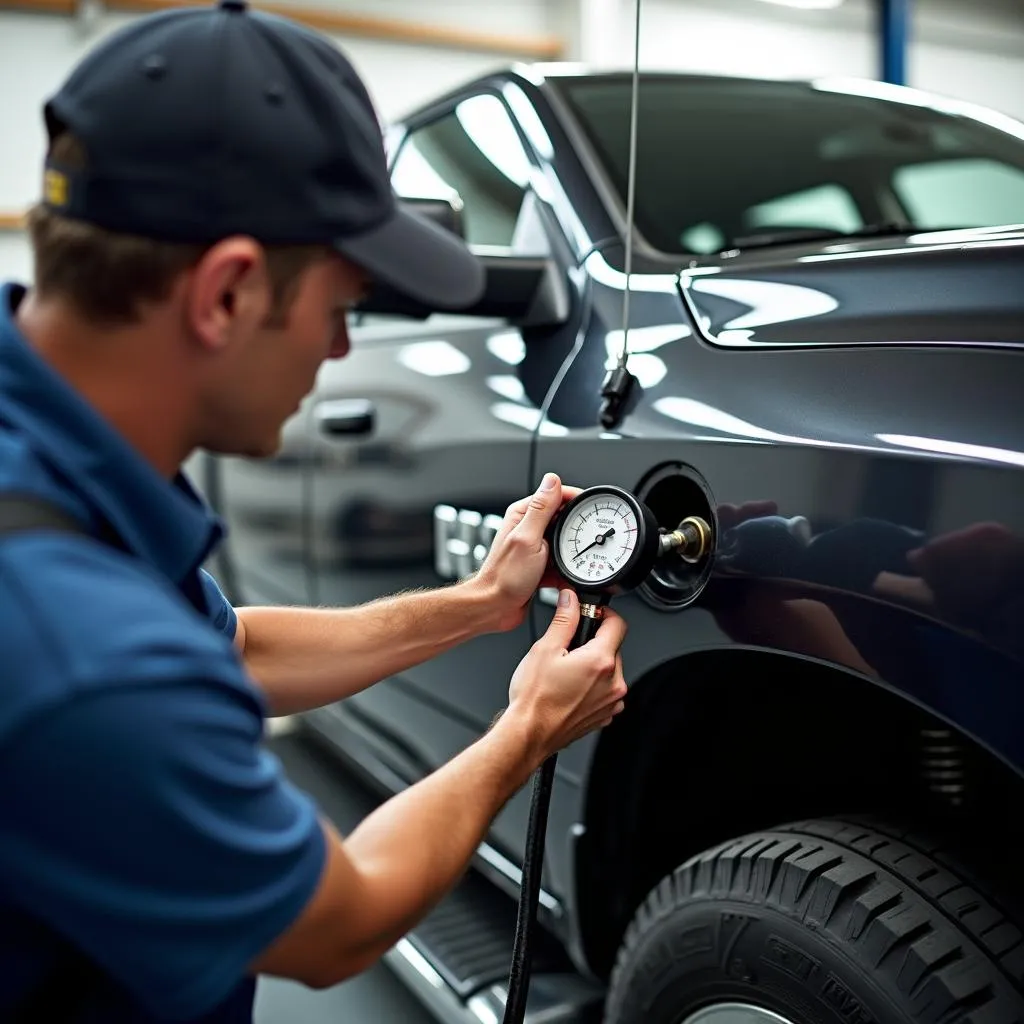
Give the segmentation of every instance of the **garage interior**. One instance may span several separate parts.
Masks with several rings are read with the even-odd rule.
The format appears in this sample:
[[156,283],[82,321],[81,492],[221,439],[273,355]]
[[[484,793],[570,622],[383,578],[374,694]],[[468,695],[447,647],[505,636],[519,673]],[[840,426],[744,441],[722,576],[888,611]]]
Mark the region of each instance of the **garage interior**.
[[[639,66],[644,70],[666,69],[773,78],[853,77],[891,81],[977,103],[1024,119],[1024,13],[1016,0],[789,0],[643,0]],[[446,90],[492,68],[518,62],[580,62],[594,68],[630,68],[633,55],[633,4],[627,0],[449,0],[426,6],[414,0],[362,3],[355,0],[324,0],[314,6],[286,1],[280,9],[334,37],[369,83],[382,121],[401,116],[425,96]],[[37,192],[37,164],[44,145],[39,102],[72,64],[93,44],[140,13],[166,5],[149,0],[5,0],[0,7],[0,82],[9,98],[3,163],[0,167],[0,271],[7,278],[29,274],[27,249],[20,228],[22,213]]]
[[[643,0],[639,50],[640,71],[662,70],[757,78],[863,80],[907,86],[973,104],[1024,122],[1024,4],[1019,0]],[[499,66],[576,63],[594,69],[629,69],[632,63],[634,2],[627,0],[443,0],[428,5],[419,0],[258,0],[254,6],[283,13],[328,35],[347,53],[368,82],[382,122],[399,117],[430,95],[442,92]],[[145,13],[176,5],[173,0],[0,0],[0,93],[7,97],[0,169],[0,279],[31,280],[32,267],[22,218],[38,193],[38,172],[44,148],[41,103],[71,67],[95,42]],[[256,1003],[256,1023],[323,1024],[344,1021],[422,1024],[435,1020],[383,963],[359,977],[325,991],[310,991],[290,982],[262,979]],[[318,744],[305,741],[293,720],[272,721],[268,741],[292,779],[315,798],[343,833],[365,816],[378,799]]]

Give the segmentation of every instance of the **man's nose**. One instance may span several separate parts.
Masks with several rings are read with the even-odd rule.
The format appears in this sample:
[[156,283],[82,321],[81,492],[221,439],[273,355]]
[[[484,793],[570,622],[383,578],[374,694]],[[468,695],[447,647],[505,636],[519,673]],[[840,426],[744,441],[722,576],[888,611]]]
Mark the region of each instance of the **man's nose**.
[[328,355],[328,359],[336,359],[341,358],[348,354],[350,347],[350,338],[348,330],[347,318],[343,318],[340,322],[337,330],[331,344]]

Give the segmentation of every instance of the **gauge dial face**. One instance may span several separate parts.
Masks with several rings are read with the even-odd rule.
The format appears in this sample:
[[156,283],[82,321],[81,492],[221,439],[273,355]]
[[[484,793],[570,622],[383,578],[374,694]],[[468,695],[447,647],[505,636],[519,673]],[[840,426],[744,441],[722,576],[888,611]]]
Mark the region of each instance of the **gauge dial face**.
[[602,585],[614,578],[628,563],[637,546],[639,529],[635,510],[629,502],[613,494],[604,493],[588,497],[571,509],[561,527],[558,540],[559,555],[563,564],[576,578],[589,584]]

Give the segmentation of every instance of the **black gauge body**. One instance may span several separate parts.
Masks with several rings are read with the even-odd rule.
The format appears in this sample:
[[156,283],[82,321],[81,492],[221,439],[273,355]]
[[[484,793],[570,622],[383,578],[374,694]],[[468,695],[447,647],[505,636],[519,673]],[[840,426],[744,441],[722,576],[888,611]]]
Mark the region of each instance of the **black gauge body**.
[[558,513],[549,532],[552,559],[558,571],[584,600],[588,598],[606,600],[637,588],[647,577],[659,556],[659,524],[650,509],[629,492],[613,485],[600,485],[583,490]]

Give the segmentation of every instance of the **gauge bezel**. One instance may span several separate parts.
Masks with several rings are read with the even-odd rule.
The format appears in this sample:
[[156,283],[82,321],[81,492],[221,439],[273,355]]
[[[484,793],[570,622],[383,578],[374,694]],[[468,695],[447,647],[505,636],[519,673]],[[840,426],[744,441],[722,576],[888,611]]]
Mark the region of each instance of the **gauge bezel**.
[[[659,546],[659,524],[651,511],[629,491],[613,485],[598,485],[584,490],[563,507],[555,518],[552,529],[550,547],[555,567],[563,578],[581,594],[618,595],[634,589],[647,578],[657,558]],[[624,564],[617,569],[609,579],[599,583],[581,578],[564,562],[561,553],[560,535],[575,509],[581,505],[603,496],[614,498],[629,505],[637,523],[637,540],[634,549]]]

